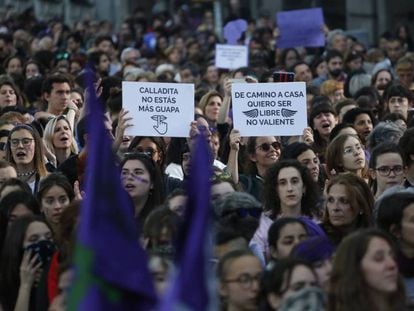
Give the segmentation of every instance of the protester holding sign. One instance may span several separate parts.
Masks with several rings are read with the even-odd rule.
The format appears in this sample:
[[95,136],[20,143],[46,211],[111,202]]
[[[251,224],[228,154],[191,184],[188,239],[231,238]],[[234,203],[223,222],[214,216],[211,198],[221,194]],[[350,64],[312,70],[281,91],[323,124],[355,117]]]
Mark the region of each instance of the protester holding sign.
[[245,151],[246,153],[245,174],[239,174],[238,157],[241,141],[240,132],[234,128],[230,135],[230,149],[228,164],[228,169],[231,173],[231,174],[236,185],[240,183],[246,192],[254,196],[257,200],[261,201],[262,199],[261,193],[262,193],[263,182],[266,172],[270,166],[277,162],[280,156],[281,150],[281,145],[274,136],[252,137],[248,138]]

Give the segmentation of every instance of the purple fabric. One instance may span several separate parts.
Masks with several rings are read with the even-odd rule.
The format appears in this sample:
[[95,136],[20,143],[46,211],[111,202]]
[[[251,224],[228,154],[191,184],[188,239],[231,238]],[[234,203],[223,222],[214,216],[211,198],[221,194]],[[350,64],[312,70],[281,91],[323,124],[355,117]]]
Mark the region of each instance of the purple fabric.
[[224,27],[224,37],[227,41],[227,44],[237,44],[238,39],[239,39],[244,31],[246,31],[247,27],[247,22],[242,19],[238,19],[227,23]]
[[318,236],[326,237],[326,235],[325,233],[319,225],[312,219],[306,216],[299,216],[301,217],[297,217],[306,225],[306,230],[307,230],[309,237]]
[[[146,254],[138,241],[139,237],[134,216],[132,201],[121,185],[119,169],[115,166],[115,157],[111,148],[112,142],[104,125],[104,116],[102,106],[98,101],[94,92],[90,92],[88,123],[88,152],[85,189],[86,195],[82,203],[80,222],[78,232],[78,244],[83,251],[77,253],[75,262],[76,276],[74,287],[84,285],[84,297],[78,310],[149,310],[156,305],[157,299],[151,276],[148,269]],[[109,303],[109,288],[122,295],[120,300]],[[89,253],[90,265],[90,271],[84,268],[86,259],[81,256]],[[84,284],[89,275],[98,281]],[[102,304],[106,307],[100,308]]]
[[326,236],[313,236],[303,241],[296,245],[292,251],[292,256],[300,258],[312,264],[313,263],[324,260],[329,258],[334,254],[335,248]]
[[277,13],[276,18],[280,33],[280,37],[277,43],[277,47],[281,48],[298,47],[302,46],[307,47],[317,47],[325,45],[325,37],[322,29],[324,24],[323,12],[321,8],[312,8],[310,9],[283,11]]
[[159,310],[164,311],[174,310],[180,306],[181,310],[195,310],[199,311],[208,310],[215,310],[214,302],[214,298],[209,287],[209,281],[214,274],[209,260],[212,247],[209,226],[212,215],[212,210],[210,207],[210,179],[211,173],[210,156],[210,151],[206,141],[203,135],[198,135],[191,160],[191,168],[187,190],[188,198],[186,212],[184,216],[184,222],[178,236],[176,248],[176,269],[166,293],[160,305]]

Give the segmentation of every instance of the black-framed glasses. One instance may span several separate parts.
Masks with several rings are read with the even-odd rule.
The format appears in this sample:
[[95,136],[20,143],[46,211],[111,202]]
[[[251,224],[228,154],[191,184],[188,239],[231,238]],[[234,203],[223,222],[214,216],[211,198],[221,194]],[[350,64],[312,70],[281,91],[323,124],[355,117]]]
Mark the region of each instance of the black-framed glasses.
[[248,289],[252,286],[254,281],[258,282],[259,284],[262,274],[260,273],[254,276],[246,273],[244,274],[242,274],[238,277],[234,279],[228,279],[223,281],[226,283],[239,283],[244,289]]
[[23,144],[23,147],[27,147],[31,145],[31,144],[34,139],[32,138],[24,138],[20,139],[14,138],[9,140],[12,148],[17,148],[21,142],[22,146]]
[[376,168],[376,171],[378,171],[379,175],[385,177],[390,175],[391,171],[394,172],[395,175],[401,175],[403,172],[403,166],[401,165],[397,165],[395,166],[383,166]]
[[281,144],[277,141],[276,141],[269,144],[270,143],[264,143],[256,147],[256,149],[260,148],[262,150],[266,152],[270,150],[271,147],[276,150],[280,150],[281,148]]

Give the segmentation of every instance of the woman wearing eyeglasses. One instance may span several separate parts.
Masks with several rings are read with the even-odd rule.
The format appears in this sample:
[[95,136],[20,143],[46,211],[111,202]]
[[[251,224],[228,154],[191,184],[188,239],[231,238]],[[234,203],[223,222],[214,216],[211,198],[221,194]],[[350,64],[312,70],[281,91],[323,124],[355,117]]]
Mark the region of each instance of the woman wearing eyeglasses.
[[368,177],[367,170],[368,172],[364,147],[361,141],[357,136],[344,134],[337,136],[334,140],[329,143],[326,153],[326,162],[328,174],[335,175],[342,173],[351,173],[364,179]]
[[20,124],[13,128],[10,133],[7,148],[7,160],[15,166],[17,173],[17,177],[24,182],[28,183],[34,194],[37,192],[40,179],[48,174],[48,172],[44,162],[45,158],[43,147],[43,143],[39,134],[35,129],[28,125]]
[[254,311],[258,310],[258,299],[260,288],[260,280],[262,273],[262,268],[259,259],[252,253],[248,250],[235,250],[227,253],[220,259],[217,269],[218,280],[219,280],[218,289],[222,304],[220,310],[231,311]]
[[121,163],[121,178],[124,188],[130,196],[133,202],[135,210],[135,216],[138,220],[140,224],[144,224],[146,218],[151,211],[157,206],[163,202],[163,187],[161,175],[159,169],[149,156],[143,153],[127,153]]
[[244,173],[239,175],[239,165],[238,161],[240,148],[242,139],[241,140],[240,132],[236,129],[232,129],[229,140],[231,149],[229,154],[228,163],[228,169],[231,174],[235,184],[241,184],[244,190],[255,197],[258,201],[262,201],[262,195],[263,181],[267,170],[270,166],[278,161],[281,153],[281,145],[274,136],[249,137],[247,141],[245,150],[246,154]]
[[381,143],[373,149],[371,155],[369,163],[370,185],[375,199],[378,199],[385,190],[396,185],[401,185],[404,180],[404,169],[402,157],[399,149],[397,145],[392,143]]

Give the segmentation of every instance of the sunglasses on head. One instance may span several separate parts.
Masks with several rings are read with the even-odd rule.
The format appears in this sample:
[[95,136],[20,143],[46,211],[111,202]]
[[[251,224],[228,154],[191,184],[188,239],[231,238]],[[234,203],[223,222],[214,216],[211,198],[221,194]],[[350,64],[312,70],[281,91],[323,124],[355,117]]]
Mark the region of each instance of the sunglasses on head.
[[125,160],[133,160],[138,158],[144,158],[148,160],[154,165],[156,165],[155,164],[150,153],[146,152],[143,152],[133,151],[131,152],[127,152],[123,154],[122,159]]
[[144,153],[148,154],[152,157],[157,151],[150,147],[146,148],[140,147],[140,146],[136,148],[136,151],[140,153]]
[[259,148],[264,151],[266,152],[270,150],[271,147],[276,150],[280,150],[281,148],[281,144],[278,142],[276,141],[269,144],[270,143],[264,143],[256,147],[256,149]]

